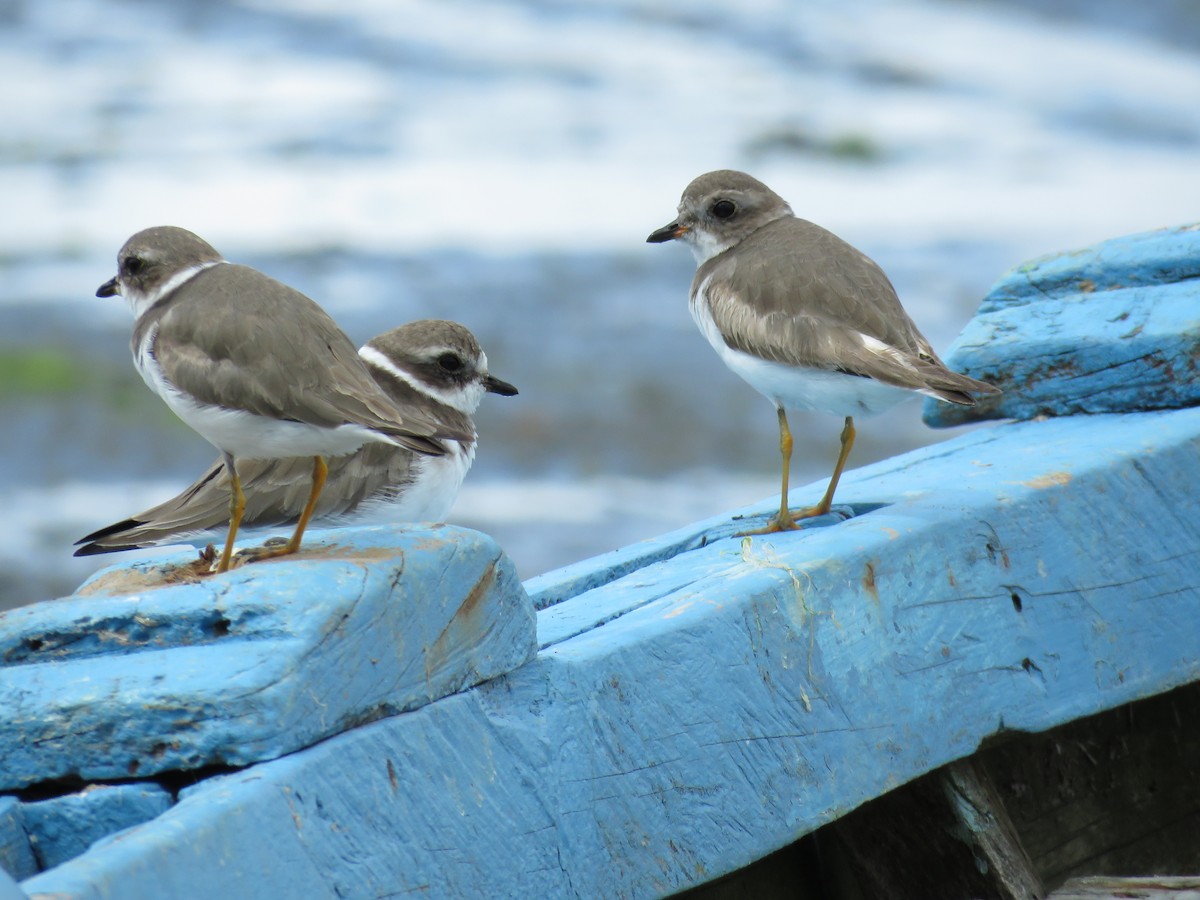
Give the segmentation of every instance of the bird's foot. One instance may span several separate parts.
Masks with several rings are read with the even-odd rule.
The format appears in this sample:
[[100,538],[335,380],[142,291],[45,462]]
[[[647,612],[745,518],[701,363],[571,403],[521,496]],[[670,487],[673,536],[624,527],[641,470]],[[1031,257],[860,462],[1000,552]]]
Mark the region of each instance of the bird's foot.
[[[764,527],[737,532],[734,536],[739,537],[778,533],[788,531],[801,529],[804,520],[821,517],[831,513],[838,515],[843,520],[850,518],[853,514],[849,507],[836,507],[818,504],[813,506],[787,511],[786,514],[776,513]],[[739,515],[736,519],[744,518]]]
[[820,517],[829,513],[832,507],[826,504],[819,504],[812,506],[788,511],[794,525],[805,519]]
[[242,565],[293,554],[297,548],[292,547],[288,539],[274,538],[265,542],[262,546],[240,550],[237,555],[237,564]]
[[734,537],[742,537],[776,533],[785,531],[796,530],[798,527],[795,521],[791,515],[783,517],[776,513],[764,527],[742,531],[735,534]]
[[[231,570],[244,565],[290,554],[294,552],[290,547],[290,543],[287,538],[275,537],[268,539],[261,547],[241,548],[234,551],[231,558],[229,568]],[[200,554],[199,562],[209,564],[209,574],[217,572],[218,560],[218,554],[211,543]]]
[[193,565],[197,567],[198,575],[215,575],[234,567],[237,563],[236,554],[231,558],[229,566],[223,571],[220,566],[222,555],[216,548],[214,544],[208,543],[198,554],[198,559]]

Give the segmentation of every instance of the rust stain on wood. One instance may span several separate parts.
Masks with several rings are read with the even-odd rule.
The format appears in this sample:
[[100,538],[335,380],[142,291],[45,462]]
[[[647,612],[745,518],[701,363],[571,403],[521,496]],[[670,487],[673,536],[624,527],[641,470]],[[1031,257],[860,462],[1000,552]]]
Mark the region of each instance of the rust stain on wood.
[[[202,551],[197,559],[184,563],[152,565],[142,569],[124,568],[104,573],[76,591],[77,595],[85,596],[98,593],[133,594],[183,584],[201,583],[214,575],[211,571],[212,560]],[[400,551],[390,547],[357,548],[333,543],[303,547],[296,554],[254,561],[240,554],[234,556],[230,571],[252,564],[256,566],[311,560],[315,561],[332,559],[366,563],[392,560]]]
[[442,630],[430,648],[426,666],[428,675],[445,656],[448,648],[447,643],[455,633],[473,636],[467,643],[473,643],[487,624],[477,621],[482,611],[487,609],[486,599],[489,595],[496,579],[496,568],[498,560],[493,560],[463,599],[454,615]]
[[876,576],[875,563],[871,561],[866,563],[862,580],[863,587],[877,604],[879,601],[879,595],[877,587]]
[[494,560],[487,568],[468,593],[459,608],[456,618],[470,618],[476,614],[495,581],[496,573],[496,566]]
[[208,577],[211,563],[202,556],[188,563],[154,566],[144,570],[128,569],[119,569],[102,574],[91,582],[76,591],[77,595],[86,596],[98,593],[125,594],[134,594],[149,590],[182,584],[199,583]]

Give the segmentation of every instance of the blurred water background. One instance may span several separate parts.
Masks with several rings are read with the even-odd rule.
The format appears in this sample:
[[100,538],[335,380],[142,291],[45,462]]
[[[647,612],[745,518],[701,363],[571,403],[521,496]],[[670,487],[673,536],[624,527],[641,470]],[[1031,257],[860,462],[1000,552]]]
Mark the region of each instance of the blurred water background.
[[[685,302],[694,263],[684,247],[644,245],[647,233],[670,220],[685,183],[707,169],[735,166],[755,173],[790,201],[798,214],[832,229],[879,260],[936,348],[946,348],[995,278],[1024,259],[1121,234],[1200,219],[1200,3],[1111,0],[837,0],[833,2],[594,0],[0,0],[0,402],[4,429],[0,489],[0,608],[68,592],[93,570],[123,557],[71,558],[74,539],[177,492],[216,455],[142,384],[129,358],[130,315],[123,301],[94,298],[126,237],[149,224],[177,224],[199,232],[230,259],[256,266],[319,300],[357,342],[414,317],[452,317],[476,331],[496,374],[520,386],[519,398],[487,397],[478,417],[481,450],[451,520],[494,534],[527,576],[771,495],[777,482],[776,424],[769,405],[722,366],[692,325]],[[951,436],[921,426],[917,402],[862,423],[852,466]],[[816,414],[795,417],[797,486],[826,476],[835,452],[839,422]]]

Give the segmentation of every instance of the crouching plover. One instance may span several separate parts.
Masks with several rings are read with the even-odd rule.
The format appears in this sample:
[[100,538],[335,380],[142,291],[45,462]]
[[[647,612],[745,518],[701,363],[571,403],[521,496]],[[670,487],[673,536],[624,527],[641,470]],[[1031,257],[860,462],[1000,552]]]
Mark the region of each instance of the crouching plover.
[[[356,453],[328,459],[328,476],[312,517],[335,525],[444,520],[473,461],[477,442],[472,440],[446,440],[444,456],[428,456],[380,442],[365,443]],[[443,320],[421,320],[393,329],[370,340],[358,352],[373,377],[398,405],[428,409],[438,420],[453,423],[475,435],[472,417],[486,391],[512,397],[518,389],[488,373],[487,358],[472,333],[460,324]],[[192,484],[176,496],[152,508],[84,537],[74,555],[83,556],[186,541],[204,543],[228,521],[229,475],[220,458]],[[276,459],[241,459],[236,463],[246,502],[240,529],[264,529],[296,523],[305,508],[311,477],[312,461],[307,456]]]

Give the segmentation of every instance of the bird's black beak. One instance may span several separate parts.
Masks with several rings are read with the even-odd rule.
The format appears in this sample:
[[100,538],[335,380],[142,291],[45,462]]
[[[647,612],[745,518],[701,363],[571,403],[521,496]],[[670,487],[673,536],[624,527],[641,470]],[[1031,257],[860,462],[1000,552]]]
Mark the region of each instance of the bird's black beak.
[[487,392],[496,393],[503,396],[512,396],[518,394],[518,388],[507,382],[490,375],[487,375],[483,380],[483,384]]
[[96,296],[104,298],[114,296],[120,293],[117,277],[115,276],[102,284],[96,291]]
[[676,221],[660,228],[653,232],[647,237],[646,241],[650,243],[661,243],[676,239],[680,237],[690,229],[686,226],[682,225]]

